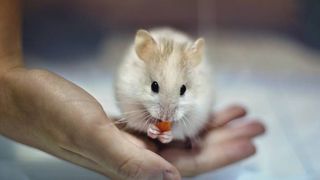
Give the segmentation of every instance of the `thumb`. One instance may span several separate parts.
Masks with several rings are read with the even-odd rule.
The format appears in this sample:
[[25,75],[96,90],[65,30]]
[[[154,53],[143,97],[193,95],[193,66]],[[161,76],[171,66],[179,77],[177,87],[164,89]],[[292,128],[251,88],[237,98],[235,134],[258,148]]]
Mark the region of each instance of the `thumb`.
[[[90,143],[91,151],[95,155],[94,159],[103,167],[105,167],[106,175],[113,179],[161,179],[176,180],[181,179],[180,175],[178,171],[175,167],[160,156],[153,152],[142,147],[140,147],[133,143],[123,136],[119,130],[109,127],[109,129],[100,131],[95,133],[95,138],[91,139]],[[100,147],[98,149],[93,147]]]
[[123,151],[126,154],[118,154],[122,157],[121,164],[118,166],[117,171],[120,175],[121,174],[124,179],[157,179],[176,180],[181,179],[179,173],[175,167],[158,155],[148,150],[144,149],[138,147],[133,145],[133,146],[128,144],[128,148],[130,145],[130,153]]

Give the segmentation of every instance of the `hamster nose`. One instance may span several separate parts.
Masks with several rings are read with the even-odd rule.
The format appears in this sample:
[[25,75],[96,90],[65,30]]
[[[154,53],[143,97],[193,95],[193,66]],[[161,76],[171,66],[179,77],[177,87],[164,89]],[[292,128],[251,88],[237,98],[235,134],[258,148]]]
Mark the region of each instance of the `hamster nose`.
[[162,108],[162,115],[161,120],[164,121],[173,121],[173,118],[177,108],[177,106],[173,104],[169,104],[171,105],[168,105]]

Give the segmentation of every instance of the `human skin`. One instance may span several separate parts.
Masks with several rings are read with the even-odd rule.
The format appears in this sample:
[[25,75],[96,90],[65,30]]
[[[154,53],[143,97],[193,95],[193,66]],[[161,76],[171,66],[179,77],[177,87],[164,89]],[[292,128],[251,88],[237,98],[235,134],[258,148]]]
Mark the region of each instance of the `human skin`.
[[255,150],[252,139],[264,131],[263,125],[257,122],[253,122],[237,127],[225,125],[229,122],[245,115],[245,110],[237,105],[215,114],[214,121],[210,121],[205,132],[201,137],[202,144],[200,152],[174,146],[161,149],[157,149],[153,142],[147,139],[134,136],[117,128],[94,97],[73,83],[49,71],[37,69],[29,69],[24,66],[21,49],[20,0],[1,0],[0,5],[0,134],[16,141],[44,151],[57,157],[97,172],[113,179],[179,179],[183,176],[192,176],[222,167],[240,160],[254,154]]

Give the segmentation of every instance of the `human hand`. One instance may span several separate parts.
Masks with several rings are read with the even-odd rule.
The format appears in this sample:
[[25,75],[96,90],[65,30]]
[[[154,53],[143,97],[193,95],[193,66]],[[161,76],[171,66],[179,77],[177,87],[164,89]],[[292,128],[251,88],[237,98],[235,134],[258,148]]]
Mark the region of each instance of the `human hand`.
[[255,147],[252,142],[253,138],[262,134],[265,130],[263,125],[256,120],[244,123],[245,122],[230,125],[231,120],[232,121],[236,122],[238,118],[243,118],[246,113],[242,107],[238,106],[231,106],[224,110],[217,112],[212,120],[207,126],[206,130],[200,135],[198,145],[192,149],[187,149],[179,147],[168,147],[159,152],[159,154],[174,165],[180,172],[182,176],[194,176],[199,174],[217,169],[244,159],[254,154],[255,152]]
[[262,134],[265,130],[263,125],[259,122],[255,120],[247,122],[242,121],[237,123],[241,117],[244,121],[249,119],[244,117],[246,113],[244,107],[234,105],[215,113],[212,119],[201,134],[198,139],[197,145],[191,149],[185,148],[185,145],[178,142],[174,142],[168,145],[163,148],[159,149],[149,139],[140,137],[140,139],[133,136],[128,136],[130,140],[139,146],[145,148],[147,148],[159,154],[175,166],[179,171],[182,176],[194,176],[205,172],[212,171],[230,164],[237,162],[250,156],[255,153],[255,147],[252,142],[255,137]]
[[68,81],[52,73],[42,70],[28,70],[21,67],[8,70],[5,74],[1,74],[0,79],[0,134],[25,144],[39,149],[63,159],[93,170],[113,179],[180,179],[180,176],[176,168],[158,155],[148,149],[139,147],[127,139],[127,135],[118,130],[104,112],[100,104],[91,96],[79,87]]

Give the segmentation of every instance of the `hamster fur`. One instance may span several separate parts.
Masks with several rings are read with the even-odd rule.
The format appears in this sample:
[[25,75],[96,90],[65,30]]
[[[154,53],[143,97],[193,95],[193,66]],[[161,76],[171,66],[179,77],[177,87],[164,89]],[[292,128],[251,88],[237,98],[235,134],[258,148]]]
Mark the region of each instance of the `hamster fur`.
[[[147,132],[149,126],[159,120],[169,120],[173,122],[172,131],[173,139],[180,140],[184,140],[188,137],[191,138],[195,137],[208,120],[213,104],[213,94],[211,65],[207,61],[204,48],[204,40],[201,38],[195,41],[185,34],[176,30],[168,28],[159,28],[148,31],[144,30],[138,30],[134,42],[130,47],[122,63],[119,68],[115,85],[116,98],[123,117],[120,121],[125,122],[127,128],[142,132]],[[153,82],[157,82],[159,93],[153,92],[151,86]],[[181,95],[181,89],[184,84],[186,88],[185,94]]]

